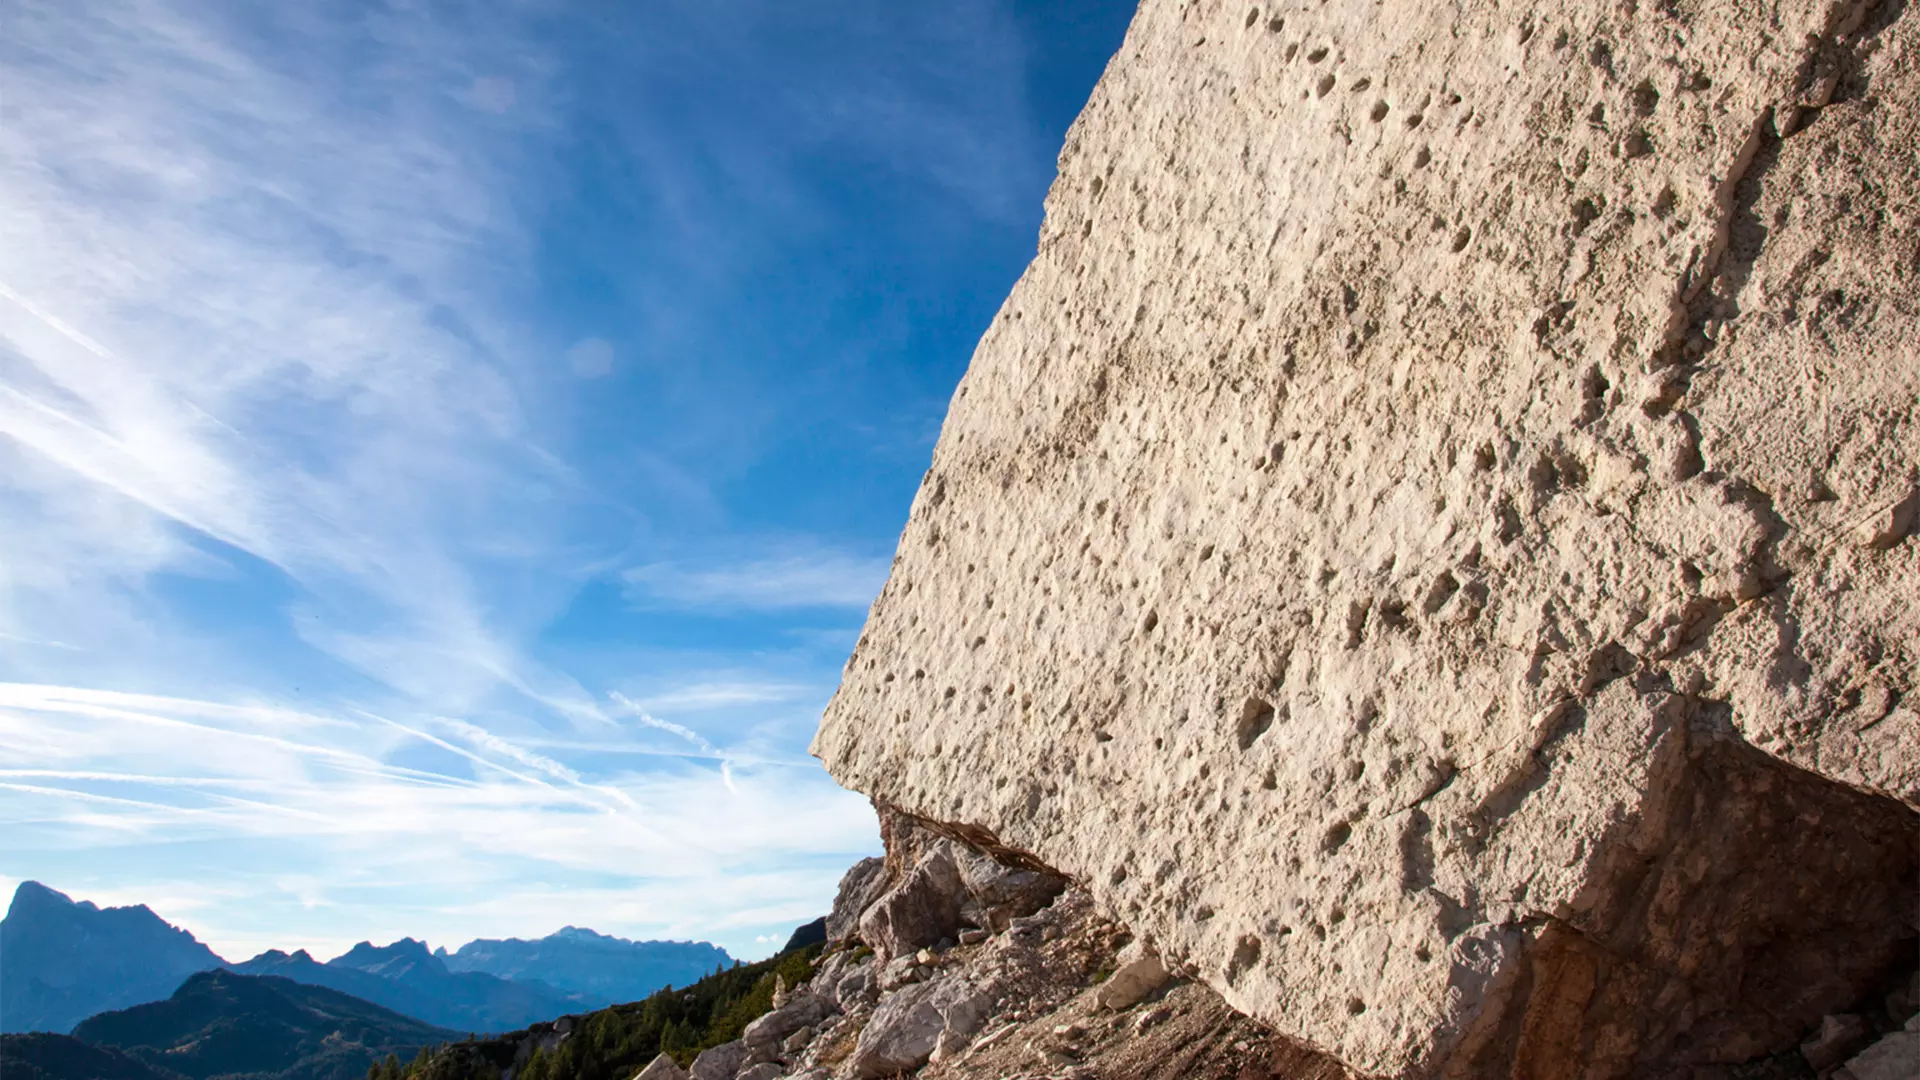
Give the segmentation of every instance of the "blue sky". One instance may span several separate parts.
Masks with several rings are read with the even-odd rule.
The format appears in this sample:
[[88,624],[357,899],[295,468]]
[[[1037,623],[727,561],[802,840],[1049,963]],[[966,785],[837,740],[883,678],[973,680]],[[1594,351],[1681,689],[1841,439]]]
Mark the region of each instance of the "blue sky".
[[27,877],[102,903],[146,902],[235,959],[270,946],[332,954],[361,939],[539,936],[570,922],[632,937],[701,937],[753,958],[827,906],[841,870],[878,843],[865,799],[837,789],[804,749],[886,567],[951,392],[979,335],[1031,255],[1059,143],[1132,15],[1125,2],[659,0],[261,4],[199,0],[13,0],[0,53],[0,690],[0,888]]

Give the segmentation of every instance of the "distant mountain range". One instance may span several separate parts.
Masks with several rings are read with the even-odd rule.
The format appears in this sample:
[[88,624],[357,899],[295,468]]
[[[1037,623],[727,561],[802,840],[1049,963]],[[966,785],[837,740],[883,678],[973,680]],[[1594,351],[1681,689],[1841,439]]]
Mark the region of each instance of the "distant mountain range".
[[19,885],[4,920],[0,920],[0,1031],[65,1031],[92,1014],[166,998],[191,974],[219,966],[223,960],[188,933],[165,922],[144,905],[103,909],[29,881]]
[[431,953],[423,942],[407,939],[382,947],[366,942],[324,964],[306,953],[273,950],[234,965],[143,906],[103,909],[32,882],[21,883],[0,928],[0,1032],[66,1032],[93,1014],[166,999],[192,974],[222,967],[246,976],[270,976],[337,991],[417,1020],[463,1034],[500,1032],[618,1002],[637,1000],[666,985],[685,985],[734,961],[722,950],[706,943],[629,941],[571,927],[544,939],[475,940],[453,953]]
[[667,986],[683,987],[734,963],[725,951],[708,943],[636,941],[599,934],[591,930],[569,926],[541,940],[483,939],[470,942],[451,954],[442,948],[434,954],[452,971],[482,973],[516,981],[536,980],[590,1000],[595,1008],[639,1000]]
[[344,955],[322,965],[303,950],[292,954],[274,950],[228,968],[245,975],[281,977],[308,985],[326,987],[427,1022],[469,1033],[499,1032],[597,1007],[600,1003],[534,981],[510,980],[479,973],[454,973],[420,941],[406,939],[382,948],[363,942]]
[[271,977],[249,977],[217,969],[192,975],[168,999],[94,1016],[78,1025],[71,1036],[43,1034],[0,1036],[0,1072],[45,1080],[203,1080],[213,1077],[247,1077],[251,1080],[363,1080],[372,1065],[392,1055],[407,1061],[423,1047],[457,1041],[462,1036],[334,991]]

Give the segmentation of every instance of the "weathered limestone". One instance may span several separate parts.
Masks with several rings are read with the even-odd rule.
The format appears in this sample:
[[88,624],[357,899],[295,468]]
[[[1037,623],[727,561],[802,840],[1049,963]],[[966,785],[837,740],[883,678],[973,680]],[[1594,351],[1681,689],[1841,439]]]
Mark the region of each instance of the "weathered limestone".
[[1920,490],[1920,26],[1908,6],[1785,0],[1698,6],[1575,0],[1549,8],[1495,3],[1249,4],[1148,0],[1064,149],[1036,259],[986,335],[954,403],[885,587],[814,745],[839,780],[903,811],[1071,874],[1164,956],[1279,1030],[1377,1075],[1649,1077],[1783,1050],[1912,956],[1920,764],[1920,543],[1911,536]]
[[1168,981],[1170,974],[1159,958],[1137,944],[1128,947],[1120,956],[1115,970],[1099,988],[1095,996],[1102,1007],[1114,1010],[1123,1010],[1137,1004]]
[[958,932],[961,915],[960,905],[965,895],[959,872],[951,855],[943,849],[928,853],[905,875],[904,879],[883,894],[859,919],[859,934],[884,959],[898,958]]
[[741,1040],[747,1051],[747,1060],[757,1062],[772,1060],[780,1055],[784,1041],[803,1029],[815,1026],[835,1011],[836,1005],[809,991],[801,991],[746,1026]]
[[734,1080],[748,1060],[749,1052],[744,1041],[737,1040],[704,1050],[697,1056],[688,1070],[691,1080]]
[[892,1076],[925,1064],[945,1037],[958,1041],[976,1033],[990,1012],[991,1001],[976,987],[964,979],[950,976],[903,988],[882,1003],[864,1029],[850,1061],[852,1075],[861,1078]]
[[860,861],[844,875],[827,921],[827,936],[829,941],[845,940],[856,933],[860,916],[887,889],[888,879],[884,859],[868,858]]

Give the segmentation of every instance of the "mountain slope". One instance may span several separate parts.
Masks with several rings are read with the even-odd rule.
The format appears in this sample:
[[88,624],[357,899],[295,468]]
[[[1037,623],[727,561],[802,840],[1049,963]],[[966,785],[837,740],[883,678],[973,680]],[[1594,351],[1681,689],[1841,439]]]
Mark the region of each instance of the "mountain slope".
[[302,984],[333,989],[419,1019],[466,1033],[487,1033],[511,1030],[589,1007],[588,1002],[538,982],[505,980],[481,973],[453,973],[419,941],[406,939],[381,948],[364,942],[346,954],[322,965],[304,951],[288,954],[275,949],[229,968],[243,975],[283,977]]
[[687,986],[717,969],[732,965],[732,958],[719,947],[703,942],[635,941],[570,926],[542,939],[476,939],[450,954],[443,951],[436,955],[454,972],[478,972],[516,980],[534,979],[587,998],[597,1006],[638,1000],[666,986]]
[[[96,1046],[118,1050],[142,1062],[195,1080],[233,1074],[272,1076],[280,1080],[356,1080],[387,1055],[411,1056],[424,1046],[454,1041],[462,1036],[333,990],[270,977],[250,977],[223,970],[192,975],[169,999],[94,1016],[75,1027],[74,1038]],[[64,1074],[56,1080],[84,1080],[84,1075]]]
[[0,1036],[0,1075],[9,1080],[180,1080],[180,1075],[153,1067],[118,1050],[93,1046],[69,1035],[36,1032]]
[[167,997],[188,975],[221,966],[222,959],[188,933],[165,922],[144,905],[103,909],[88,901],[79,901],[29,880],[18,886],[0,931],[0,1032],[65,1031],[94,1013]]

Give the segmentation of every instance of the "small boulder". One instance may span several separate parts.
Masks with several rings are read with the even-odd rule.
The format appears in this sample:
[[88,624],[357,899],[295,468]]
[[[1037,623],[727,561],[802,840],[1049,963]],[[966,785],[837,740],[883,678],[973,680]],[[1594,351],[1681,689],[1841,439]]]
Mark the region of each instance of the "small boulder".
[[828,941],[841,941],[857,935],[862,914],[886,891],[888,883],[884,859],[878,858],[866,858],[855,864],[843,877],[825,928]]
[[935,987],[924,983],[903,988],[885,999],[862,1031],[849,1064],[852,1075],[859,1078],[877,1077],[916,1069],[928,1060],[944,1027],[944,1020],[928,1000]]
[[1116,969],[1099,987],[1096,993],[1097,1000],[1105,1008],[1116,1011],[1129,1008],[1143,1000],[1168,981],[1171,975],[1157,956],[1136,943],[1123,950],[1117,960]]
[[737,1040],[703,1051],[694,1061],[689,1072],[690,1080],[736,1080],[749,1056],[748,1048],[743,1040]]
[[779,1080],[787,1074],[784,1066],[776,1063],[762,1063],[746,1068],[737,1075],[736,1080]]
[[799,1055],[810,1045],[816,1034],[816,1028],[809,1026],[801,1029],[788,1036],[781,1044],[782,1052],[789,1056]]
[[851,968],[839,976],[830,991],[835,1002],[842,1010],[853,1008],[856,1004],[870,1000],[875,993],[874,978],[875,963],[871,959],[866,963]]
[[1019,946],[1030,948],[1039,946],[1046,938],[1044,922],[1035,915],[1011,919],[1006,929],[1009,940]]
[[745,1044],[750,1060],[765,1060],[776,1056],[782,1043],[797,1031],[816,1025],[834,1010],[831,1005],[810,991],[794,992],[785,1003],[747,1024],[740,1041]]
[[937,985],[931,1001],[944,1018],[944,1033],[969,1039],[980,1031],[991,1014],[992,997],[972,982],[962,979],[954,978],[943,980]]
[[945,1046],[949,1054],[982,1027],[992,1006],[989,996],[971,983],[959,978],[947,978],[908,987],[886,999],[868,1022],[848,1063],[853,1077],[875,1078],[913,1070],[928,1062],[936,1049]]
[[689,1080],[687,1073],[670,1057],[663,1053],[658,1056],[635,1076],[632,1080]]
[[909,984],[923,980],[922,969],[915,956],[901,956],[879,967],[877,974],[877,989],[882,993],[887,993]]
[[859,920],[859,937],[883,956],[890,958],[908,954],[954,934],[960,927],[962,903],[967,896],[949,847],[943,844],[927,852],[906,876],[867,908]]

